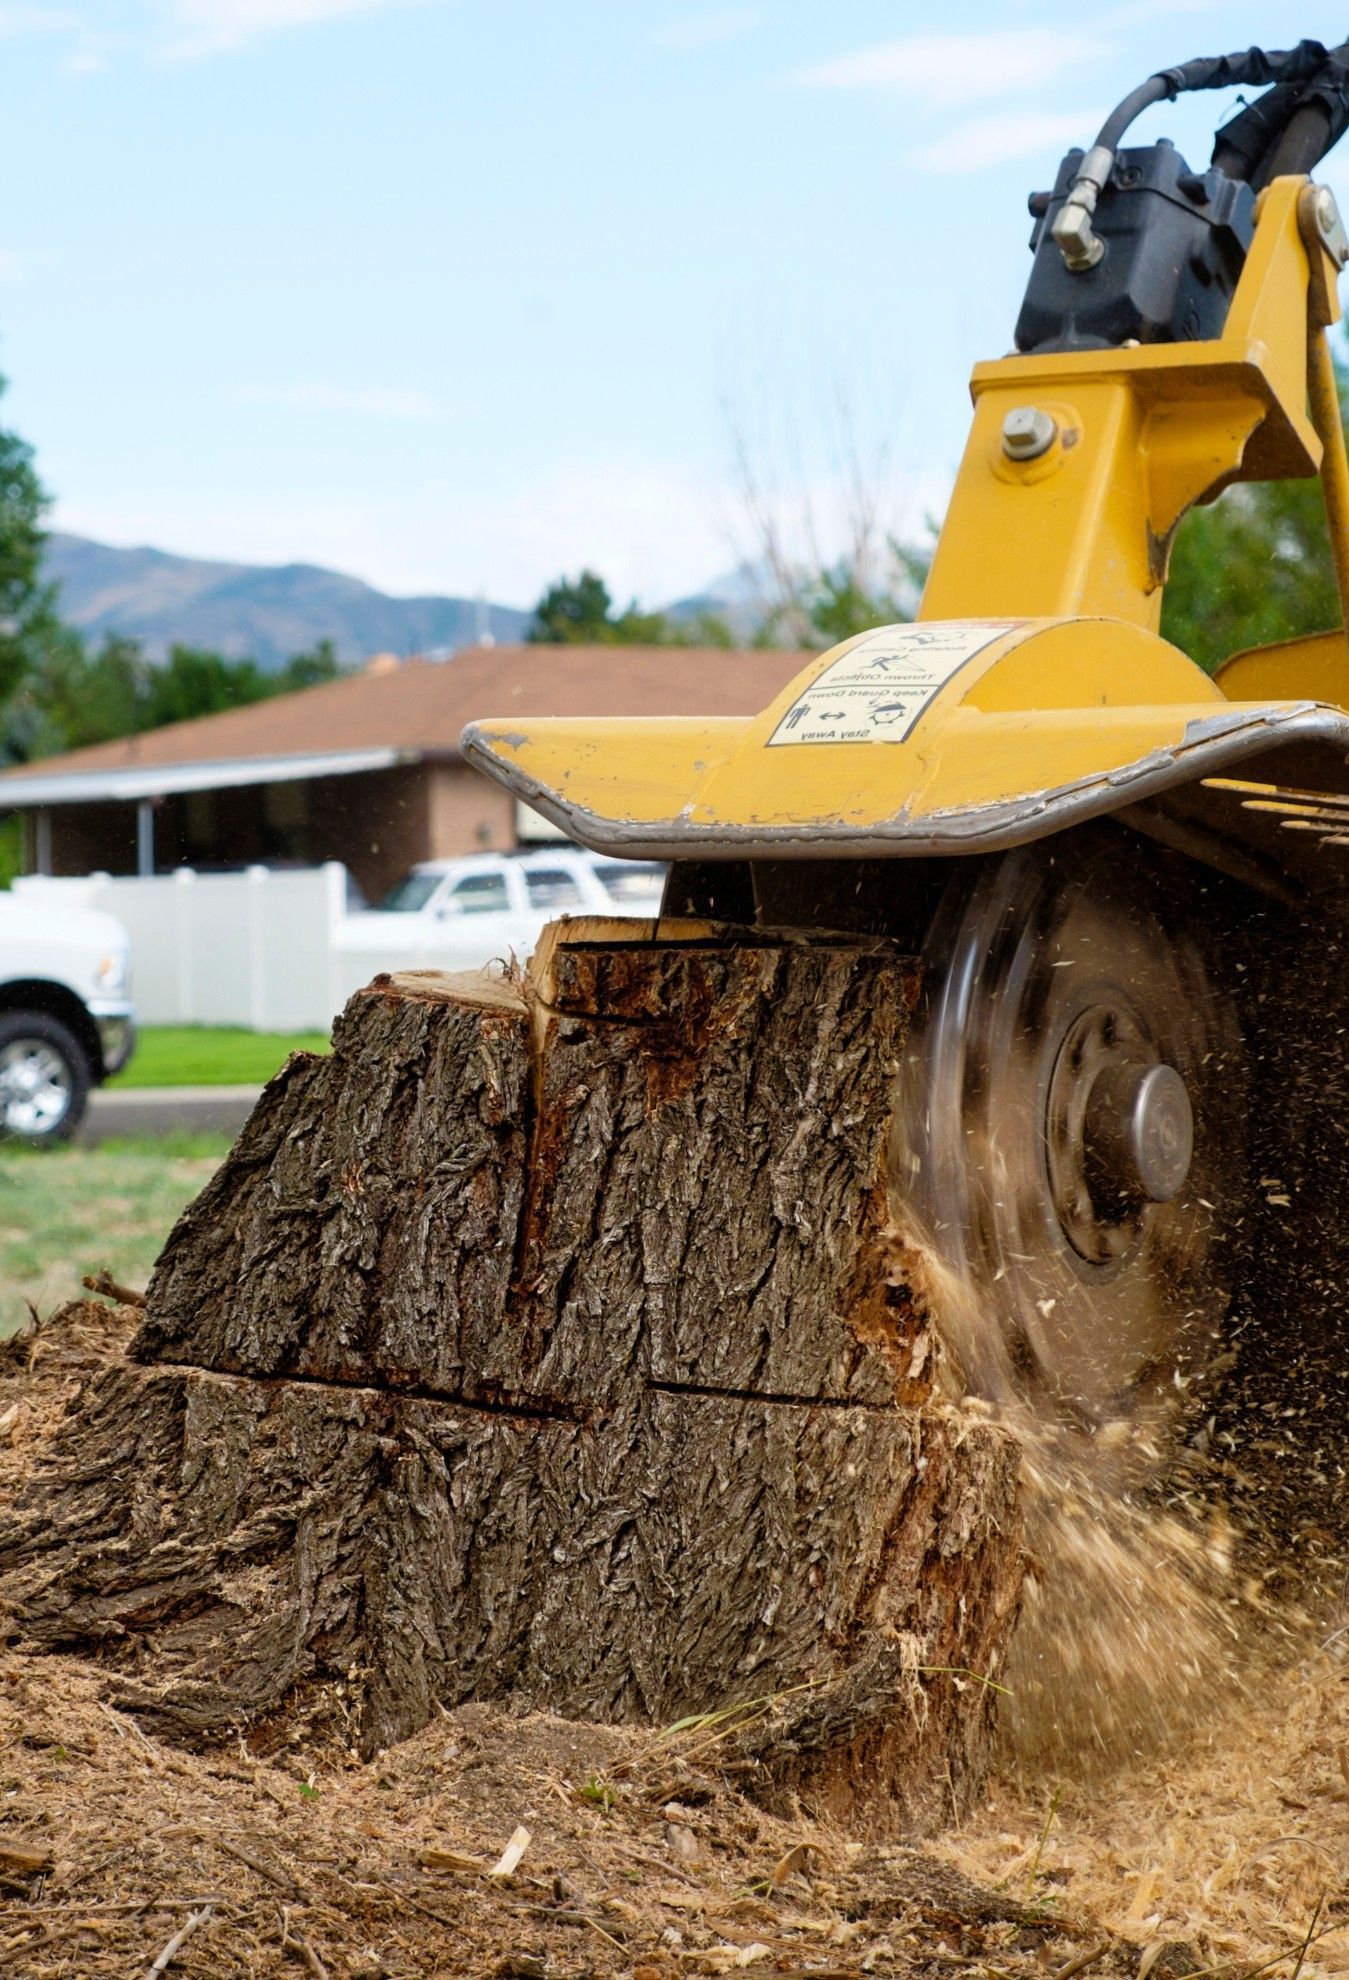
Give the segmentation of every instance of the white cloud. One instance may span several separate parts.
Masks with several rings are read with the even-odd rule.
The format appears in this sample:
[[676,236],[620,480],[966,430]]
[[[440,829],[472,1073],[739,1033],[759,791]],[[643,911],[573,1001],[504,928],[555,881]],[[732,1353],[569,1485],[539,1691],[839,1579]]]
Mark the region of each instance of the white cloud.
[[162,60],[183,60],[236,49],[270,33],[418,4],[426,4],[426,0],[163,0],[162,9],[167,36],[158,49]]
[[1102,121],[1103,112],[1098,109],[1074,112],[1026,111],[987,115],[961,123],[938,138],[911,151],[909,160],[924,169],[944,173],[973,171],[1038,154],[1045,154],[1048,173],[1064,150],[1074,144],[1088,147]]
[[0,248],[0,283],[14,283],[24,280],[24,265],[20,257],[8,249]]
[[655,31],[652,38],[657,46],[684,51],[696,51],[730,40],[758,27],[763,19],[759,8],[741,8],[690,15],[674,21]]
[[940,106],[1002,96],[1043,85],[1065,71],[1101,56],[1110,45],[1096,35],[1050,28],[1024,27],[965,34],[925,34],[913,35],[835,58],[798,73],[796,81],[807,86],[835,90],[871,90],[916,99]]
[[436,410],[433,401],[423,393],[395,388],[346,388],[311,382],[279,387],[247,386],[238,388],[234,396],[240,403],[261,404],[328,412],[365,414],[398,419],[418,419],[432,416]]

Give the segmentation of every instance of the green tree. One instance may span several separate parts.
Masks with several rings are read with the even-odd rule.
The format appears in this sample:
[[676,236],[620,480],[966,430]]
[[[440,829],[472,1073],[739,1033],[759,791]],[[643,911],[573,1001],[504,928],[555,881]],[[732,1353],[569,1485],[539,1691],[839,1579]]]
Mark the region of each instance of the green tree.
[[738,644],[732,627],[724,616],[709,610],[700,610],[676,626],[678,643],[696,648],[709,648],[732,649]]
[[[1161,632],[1209,671],[1243,648],[1335,628],[1341,617],[1319,480],[1237,484],[1211,504],[1194,508],[1183,520],[1174,545],[1162,609]],[[1336,367],[1342,422],[1349,407],[1349,370],[1337,360]]]
[[283,693],[327,683],[340,677],[342,670],[334,643],[331,638],[322,638],[313,647],[293,656],[273,678],[276,683],[275,692]]
[[1210,671],[1240,649],[1335,627],[1340,616],[1319,482],[1308,480],[1235,486],[1211,505],[1195,509],[1181,522],[1163,602],[1162,634]]
[[164,662],[151,670],[144,717],[137,726],[148,729],[259,702],[272,692],[269,680],[252,660],[231,661],[212,651],[174,644]]
[[230,660],[208,651],[175,645],[162,666],[148,661],[138,641],[110,635],[92,652],[76,630],[53,622],[46,630],[36,657],[31,658],[25,681],[4,712],[4,737],[10,759],[29,760],[266,700],[272,696],[339,677],[341,670],[329,640],[295,657],[276,673],[264,673],[252,659]]
[[150,669],[136,641],[109,636],[92,656],[76,629],[56,624],[43,641],[41,652],[30,662],[26,679],[11,708],[10,735],[14,753],[29,760],[132,733],[146,726]]
[[[931,558],[931,546],[907,546],[892,536],[887,539],[883,555],[862,561],[848,554],[826,567],[782,570],[775,573],[776,600],[765,612],[752,642],[760,647],[797,646],[807,651],[832,646],[878,626],[911,621]],[[935,543],[935,525],[930,530]]]
[[[49,500],[34,466],[32,449],[13,432],[0,428],[0,704],[8,700],[56,624],[53,588],[42,581],[41,565],[44,540],[43,519]],[[6,381],[0,376],[0,395],[6,388]]]
[[572,644],[604,641],[612,632],[612,599],[607,586],[597,573],[585,568],[575,580],[561,579],[547,589],[536,606],[526,637],[532,643]]
[[702,614],[685,625],[660,612],[643,612],[634,599],[622,613],[615,612],[611,595],[605,581],[593,571],[585,568],[575,580],[561,579],[549,587],[537,604],[526,637],[531,643],[658,645],[731,645],[731,631],[714,615]]

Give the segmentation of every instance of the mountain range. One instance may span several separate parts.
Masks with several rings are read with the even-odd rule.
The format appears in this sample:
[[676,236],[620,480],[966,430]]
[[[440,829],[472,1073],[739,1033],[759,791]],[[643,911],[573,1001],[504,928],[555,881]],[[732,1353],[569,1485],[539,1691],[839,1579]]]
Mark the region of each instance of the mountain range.
[[378,652],[426,654],[477,642],[487,635],[499,643],[520,640],[531,616],[527,611],[456,596],[394,597],[350,576],[309,564],[261,566],[183,557],[151,548],[118,548],[68,533],[52,532],[46,543],[46,575],[58,583],[60,615],[96,641],[111,632],[139,640],[151,659],[163,659],[173,643],[201,647],[235,658],[251,657],[270,672],[323,639],[331,639],[343,664],[357,664]]

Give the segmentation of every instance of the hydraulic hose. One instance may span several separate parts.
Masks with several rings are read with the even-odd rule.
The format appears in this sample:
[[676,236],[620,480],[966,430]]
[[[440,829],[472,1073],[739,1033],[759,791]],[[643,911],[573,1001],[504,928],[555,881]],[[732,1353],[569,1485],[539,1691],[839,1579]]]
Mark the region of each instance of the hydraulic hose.
[[1254,48],[1218,57],[1201,58],[1155,73],[1120,102],[1103,123],[1054,222],[1053,235],[1069,269],[1080,271],[1095,265],[1105,250],[1091,223],[1096,204],[1113,168],[1115,153],[1128,127],[1151,104],[1194,91],[1239,86],[1267,87],[1269,93],[1221,132],[1214,160],[1238,168],[1231,173],[1259,186],[1280,173],[1309,171],[1349,125],[1349,42],[1330,51],[1318,41],[1304,40],[1288,51],[1266,51]]
[[1124,133],[1142,112],[1156,102],[1173,98],[1179,92],[1171,79],[1176,71],[1156,73],[1122,100],[1110,114],[1096,136],[1095,146],[1113,152],[1117,150]]
[[1323,101],[1317,100],[1299,105],[1290,119],[1281,136],[1259,171],[1257,184],[1262,185],[1281,175],[1309,173],[1332,146],[1344,128],[1343,120],[1336,130],[1331,110]]

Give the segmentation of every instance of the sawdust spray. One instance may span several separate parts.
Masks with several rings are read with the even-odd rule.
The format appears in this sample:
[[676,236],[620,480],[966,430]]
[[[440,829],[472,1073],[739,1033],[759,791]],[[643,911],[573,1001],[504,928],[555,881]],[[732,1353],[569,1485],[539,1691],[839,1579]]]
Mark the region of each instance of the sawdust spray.
[[[931,1312],[943,1347],[943,1379],[952,1407],[998,1421],[1020,1444],[1030,1566],[1022,1615],[1005,1674],[1001,1729],[1004,1761],[1019,1771],[1071,1770],[1078,1775],[1173,1743],[1211,1707],[1250,1681],[1253,1667],[1276,1642],[1290,1643],[1298,1627],[1297,1611],[1269,1600],[1259,1576],[1243,1561],[1238,1532],[1191,1448],[1171,1449],[1183,1398],[1162,1398],[1127,1421],[1106,1422],[1090,1433],[1047,1420],[988,1360],[987,1322],[977,1292],[924,1244],[904,1239],[904,1276]],[[971,1394],[965,1371],[978,1356],[982,1395]]]
[[1002,1722],[1007,1759],[1020,1767],[1082,1770],[1169,1747],[1221,1702],[1257,1685],[1262,1671],[1308,1646],[1312,1629],[1349,1627],[1349,1135],[1349,947],[1343,921],[1212,895],[1207,906],[1216,970],[1235,996],[1248,1074],[1234,1229],[1224,1229],[1221,1272],[1232,1293],[1220,1340],[1206,1367],[1134,1402],[1128,1419],[1072,1428],[1032,1402],[978,1291],[917,1234],[905,1235],[902,1271],[933,1317],[953,1407],[989,1414],[1019,1440],[1032,1571],[1009,1666]]

